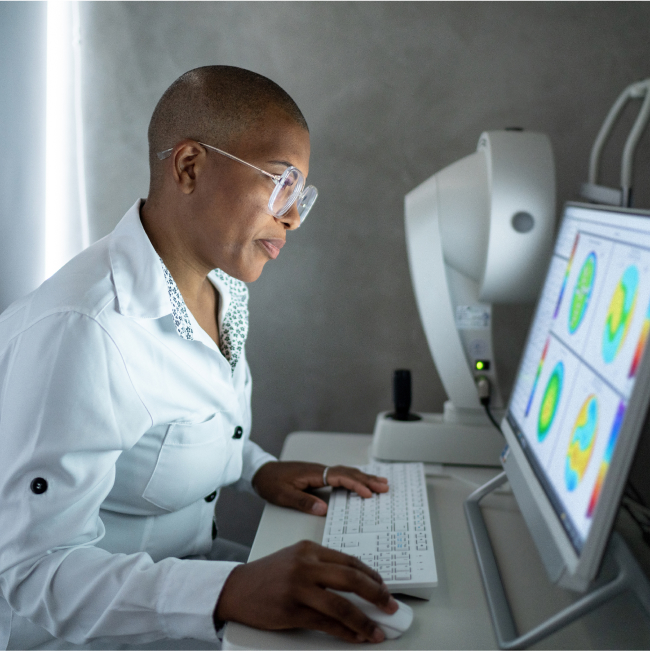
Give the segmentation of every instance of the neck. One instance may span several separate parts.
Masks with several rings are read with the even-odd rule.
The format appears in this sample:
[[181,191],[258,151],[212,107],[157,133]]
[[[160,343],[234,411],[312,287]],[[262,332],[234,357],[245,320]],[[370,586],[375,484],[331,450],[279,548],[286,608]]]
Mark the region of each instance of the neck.
[[170,272],[187,304],[194,304],[201,301],[201,297],[208,291],[212,292],[211,284],[207,278],[210,268],[200,264],[193,255],[177,225],[180,220],[171,218],[176,211],[174,206],[157,200],[153,197],[147,199],[140,209],[140,216],[143,227],[152,245]]

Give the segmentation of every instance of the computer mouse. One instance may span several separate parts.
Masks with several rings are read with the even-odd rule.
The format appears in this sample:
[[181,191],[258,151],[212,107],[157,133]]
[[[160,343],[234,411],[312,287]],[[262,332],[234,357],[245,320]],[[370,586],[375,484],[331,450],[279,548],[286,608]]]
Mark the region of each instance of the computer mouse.
[[410,626],[413,620],[413,611],[411,607],[404,603],[396,600],[400,608],[394,614],[390,615],[381,610],[373,604],[367,601],[355,593],[331,590],[350,601],[380,627],[384,633],[387,639],[394,639],[400,637]]

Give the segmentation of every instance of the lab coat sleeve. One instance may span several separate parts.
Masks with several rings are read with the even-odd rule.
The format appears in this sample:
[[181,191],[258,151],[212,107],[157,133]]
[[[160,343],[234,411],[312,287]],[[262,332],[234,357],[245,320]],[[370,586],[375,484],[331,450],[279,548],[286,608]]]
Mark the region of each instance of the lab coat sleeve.
[[[76,312],[50,314],[12,336],[0,351],[0,570],[0,591],[13,610],[59,637],[78,645],[94,638],[109,638],[111,642],[143,643],[166,637],[217,640],[211,616],[225,579],[237,564],[169,558],[156,563],[146,554],[112,554],[94,546],[105,531],[99,516],[99,507],[113,485],[115,460],[151,426],[151,417],[137,393],[115,342],[94,319]],[[44,492],[33,482],[37,477],[48,483]]]
[[[256,494],[252,486],[252,480],[256,472],[265,464],[269,462],[277,461],[277,458],[266,452],[257,444],[250,440],[248,431],[243,448],[243,456],[242,473],[240,479],[234,485],[235,489]],[[245,370],[246,374],[245,387],[246,402],[249,413],[249,424],[250,422],[250,399],[252,387],[252,379],[249,366],[244,356]]]
[[257,470],[267,463],[277,461],[277,458],[266,452],[257,444],[249,440],[247,440],[244,446],[243,455],[243,462],[242,479],[247,485],[251,485],[252,480]]

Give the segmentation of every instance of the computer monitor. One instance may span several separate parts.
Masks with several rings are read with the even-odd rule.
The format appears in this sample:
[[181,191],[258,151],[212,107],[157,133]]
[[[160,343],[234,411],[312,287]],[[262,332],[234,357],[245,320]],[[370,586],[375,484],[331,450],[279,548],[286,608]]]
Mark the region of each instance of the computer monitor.
[[650,397],[650,355],[645,354],[650,326],[650,213],[637,210],[568,203],[564,210],[554,250],[502,427],[508,444],[502,459],[511,486],[551,579],[560,585],[581,591],[586,589],[598,572],[645,418]]

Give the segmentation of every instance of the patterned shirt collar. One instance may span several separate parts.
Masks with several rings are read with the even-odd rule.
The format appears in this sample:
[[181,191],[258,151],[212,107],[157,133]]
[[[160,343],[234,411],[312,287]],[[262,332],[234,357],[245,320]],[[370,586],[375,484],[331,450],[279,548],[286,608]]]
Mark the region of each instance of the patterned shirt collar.
[[[232,373],[234,373],[236,366],[244,351],[244,347],[248,331],[248,289],[245,283],[230,276],[218,268],[213,273],[223,286],[231,294],[227,309],[222,317],[219,330],[220,336],[219,349],[230,364]],[[159,258],[161,264],[172,309],[172,316],[179,336],[189,341],[194,340],[194,333],[187,306],[171,274],[161,258]]]
[[171,274],[161,258],[159,258],[165,278],[168,293],[172,309],[172,316],[179,336],[190,341],[194,339],[194,335],[193,330],[186,305],[182,296]]

